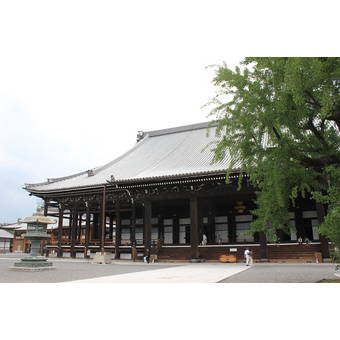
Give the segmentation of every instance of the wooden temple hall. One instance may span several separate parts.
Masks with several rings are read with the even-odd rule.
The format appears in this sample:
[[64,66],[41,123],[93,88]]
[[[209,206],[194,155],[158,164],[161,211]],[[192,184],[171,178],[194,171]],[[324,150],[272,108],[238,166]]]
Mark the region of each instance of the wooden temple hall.
[[[94,252],[102,251],[115,253],[115,258],[131,258],[131,254],[156,254],[159,260],[217,260],[221,254],[234,254],[238,260],[243,260],[243,254],[246,247],[253,249],[255,260],[304,259],[313,257],[315,253],[321,253],[323,258],[329,257],[328,242],[318,234],[318,225],[323,217],[323,209],[310,200],[300,199],[289,214],[291,225],[290,233],[278,233],[279,243],[272,244],[268,243],[264,233],[249,234],[250,223],[253,219],[251,212],[254,208],[254,189],[249,184],[247,176],[240,174],[236,169],[230,176],[230,182],[226,184],[226,173],[230,160],[228,156],[220,163],[212,163],[213,154],[212,147],[207,145],[216,140],[215,132],[216,126],[210,126],[206,123],[192,125],[148,132],[138,132],[136,145],[120,157],[103,166],[65,177],[48,179],[45,183],[25,184],[25,189],[32,195],[42,198],[45,203],[45,215],[58,217],[58,228],[53,231],[51,238],[46,246],[47,251],[57,252],[58,256],[89,256]],[[243,176],[241,189],[237,190],[238,176]],[[301,239],[308,242],[300,244]]]

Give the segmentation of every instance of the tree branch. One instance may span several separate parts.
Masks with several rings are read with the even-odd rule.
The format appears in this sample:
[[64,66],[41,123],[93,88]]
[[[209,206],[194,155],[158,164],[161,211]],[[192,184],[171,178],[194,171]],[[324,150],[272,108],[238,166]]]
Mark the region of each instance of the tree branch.
[[279,142],[280,140],[281,142],[281,137],[279,133],[275,127],[273,125],[272,129],[275,135]]
[[327,149],[329,148],[329,146],[324,137],[318,130],[313,123],[313,119],[311,117],[308,121],[307,126],[312,133],[319,139],[323,146]]
[[[327,120],[331,120],[335,122],[339,131],[340,131],[340,105],[336,105],[334,109],[334,114],[326,118]],[[312,92],[305,90],[305,94],[312,100],[307,102],[307,103],[313,105],[316,109],[317,110],[321,110],[321,106],[320,104],[315,98]]]
[[337,126],[339,131],[340,131],[340,105],[337,105],[334,109],[334,111],[333,115],[327,117],[326,119],[332,121],[334,121],[335,122]]
[[313,105],[319,110],[321,109],[321,105],[319,103],[315,98],[311,92],[307,90],[304,91],[307,96],[312,100],[312,102],[308,102]]
[[322,157],[316,158],[312,158],[307,156],[303,154],[293,153],[293,157],[298,160],[304,165],[307,167],[311,167],[315,169],[321,169],[329,165],[335,165],[333,164],[339,165],[340,163],[340,157],[337,155],[333,155]]

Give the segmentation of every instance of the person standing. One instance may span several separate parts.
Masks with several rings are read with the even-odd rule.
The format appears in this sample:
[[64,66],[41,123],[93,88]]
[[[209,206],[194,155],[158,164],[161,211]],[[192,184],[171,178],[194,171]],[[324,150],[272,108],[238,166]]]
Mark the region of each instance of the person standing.
[[251,250],[249,250],[249,259],[250,263],[248,264],[253,265],[253,251]]
[[203,246],[207,245],[207,236],[204,234],[203,233],[202,243],[201,243]]
[[147,248],[145,254],[144,259],[144,263],[148,263],[149,265],[150,261],[150,250],[148,249]]
[[246,260],[246,266],[252,265],[253,264],[252,253],[249,249],[250,248],[246,248],[245,253],[244,251],[244,256]]

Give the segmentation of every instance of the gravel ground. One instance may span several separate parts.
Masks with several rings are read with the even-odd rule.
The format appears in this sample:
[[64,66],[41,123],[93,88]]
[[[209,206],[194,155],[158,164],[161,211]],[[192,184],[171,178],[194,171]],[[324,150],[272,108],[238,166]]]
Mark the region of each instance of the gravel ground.
[[169,264],[152,264],[138,263],[134,264],[130,262],[124,264],[124,262],[117,264],[109,264],[105,265],[99,264],[92,264],[83,260],[61,260],[49,259],[53,262],[56,269],[52,270],[35,272],[24,272],[12,271],[7,268],[12,266],[19,256],[6,256],[2,255],[0,258],[0,283],[53,283],[93,278],[106,276],[123,274],[144,271],[173,267],[175,265]]
[[220,283],[315,283],[322,279],[335,279],[336,277],[334,274],[335,268],[335,264],[280,264],[276,263],[274,264],[266,263],[268,264],[256,264],[250,268],[250,269],[220,281]]

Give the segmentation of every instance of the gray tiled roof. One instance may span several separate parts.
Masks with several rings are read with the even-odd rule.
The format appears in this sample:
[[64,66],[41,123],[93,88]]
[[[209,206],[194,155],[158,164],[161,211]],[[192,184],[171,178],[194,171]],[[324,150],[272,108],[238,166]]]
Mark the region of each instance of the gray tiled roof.
[[[27,229],[27,223],[22,223],[20,222],[4,226],[1,226],[0,229],[15,231],[26,231]],[[47,229],[54,229],[58,228],[58,221],[57,223],[58,217],[54,218],[55,222],[56,223],[47,225]],[[69,223],[67,219],[63,219],[64,223],[63,225],[68,225],[68,223]]]
[[13,238],[13,234],[12,234],[5,230],[1,229],[0,230],[0,239],[11,239]]
[[66,177],[51,179],[44,183],[30,184],[26,184],[25,189],[31,192],[54,191],[83,187],[97,186],[105,183],[113,175],[118,183],[131,183],[162,179],[167,179],[195,175],[202,175],[212,173],[222,173],[229,167],[230,157],[226,157],[222,162],[212,164],[213,155],[212,151],[213,145],[208,145],[217,140],[215,135],[216,131],[216,127],[212,126],[208,128],[209,123],[203,123],[162,130],[146,132],[143,139],[127,152],[111,162],[103,166],[93,169],[91,176],[87,171]]

